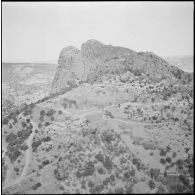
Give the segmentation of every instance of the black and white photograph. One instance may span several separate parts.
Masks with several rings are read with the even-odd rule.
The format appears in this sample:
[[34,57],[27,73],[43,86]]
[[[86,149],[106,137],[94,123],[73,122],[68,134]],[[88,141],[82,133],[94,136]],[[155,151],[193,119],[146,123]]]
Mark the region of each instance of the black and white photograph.
[[194,62],[194,1],[95,1],[63,1],[13,2],[2,1],[1,6],[1,190],[2,194],[175,194],[180,193],[185,194],[194,193]]

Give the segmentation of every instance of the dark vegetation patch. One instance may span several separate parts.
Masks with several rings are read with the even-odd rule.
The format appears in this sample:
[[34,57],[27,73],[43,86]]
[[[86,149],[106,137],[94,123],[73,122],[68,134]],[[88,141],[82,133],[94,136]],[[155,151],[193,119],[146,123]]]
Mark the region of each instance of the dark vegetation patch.
[[136,166],[138,170],[144,169],[144,165],[142,164],[140,159],[135,158],[134,157],[132,161],[133,165],[135,165]]
[[45,137],[41,140],[44,142],[48,142],[51,141],[51,137],[49,136]]
[[162,158],[160,159],[160,163],[164,165],[166,163],[166,159]]
[[46,160],[42,162],[43,167],[51,163],[50,162],[49,160],[48,160]]
[[160,156],[166,156],[166,152],[167,154],[166,150],[161,149],[160,152]]
[[80,170],[79,169],[76,173],[77,178],[85,177],[92,176],[93,175],[95,171],[95,167],[93,163],[93,162],[90,161],[86,164],[85,164],[84,168]]
[[40,140],[36,141],[35,140],[32,144],[33,153],[34,152],[36,152],[38,147],[42,144],[42,141]]
[[157,180],[159,178],[160,170],[160,169],[151,168],[150,170],[150,174],[151,178]]
[[12,163],[16,161],[15,160],[23,153],[20,151],[24,151],[28,149],[28,146],[24,144],[23,144],[25,140],[29,137],[32,132],[32,130],[28,129],[30,130],[26,130],[18,131],[17,134],[11,133],[10,134],[6,136],[6,141],[8,144],[7,148],[7,152],[6,153]]
[[153,180],[149,180],[149,184],[148,184],[151,190],[153,190],[156,186],[155,182]]
[[51,123],[47,121],[46,123],[45,121],[45,126],[49,126]]
[[38,188],[42,186],[42,184],[41,183],[37,183],[33,186],[32,187],[33,190],[37,190]]

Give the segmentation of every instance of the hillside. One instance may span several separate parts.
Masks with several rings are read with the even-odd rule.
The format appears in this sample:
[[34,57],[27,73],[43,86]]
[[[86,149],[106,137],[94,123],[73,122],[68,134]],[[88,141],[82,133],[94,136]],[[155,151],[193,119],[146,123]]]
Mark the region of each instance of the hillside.
[[64,89],[69,86],[76,85],[80,82],[87,81],[93,81],[108,73],[118,74],[126,72],[128,70],[139,75],[143,73],[152,78],[158,80],[166,77],[173,78],[186,77],[186,74],[181,70],[176,67],[171,65],[163,59],[151,52],[136,52],[132,50],[125,48],[108,45],[105,45],[98,41],[94,40],[88,40],[87,42],[83,43],[80,50],[72,46],[66,47],[61,51],[59,56],[57,72],[55,75],[52,85],[52,94]]
[[63,194],[67,193],[76,194],[99,194],[112,193],[116,194],[143,193],[192,193],[194,188],[193,139],[193,76],[173,66],[153,53],[136,52],[130,49],[105,45],[95,40],[90,40],[82,44],[81,50],[71,46],[65,48],[60,52],[57,70],[51,85],[50,95],[27,106],[19,112],[13,113],[4,119],[2,128],[3,162],[3,194],[41,194],[46,193]]

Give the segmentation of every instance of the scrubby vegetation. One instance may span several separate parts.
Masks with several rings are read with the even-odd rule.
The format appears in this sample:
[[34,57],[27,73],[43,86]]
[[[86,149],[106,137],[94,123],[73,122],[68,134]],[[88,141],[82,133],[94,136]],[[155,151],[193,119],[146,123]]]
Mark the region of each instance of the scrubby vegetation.
[[33,153],[34,152],[36,152],[38,147],[42,144],[42,141],[40,140],[36,141],[35,140],[32,144]]

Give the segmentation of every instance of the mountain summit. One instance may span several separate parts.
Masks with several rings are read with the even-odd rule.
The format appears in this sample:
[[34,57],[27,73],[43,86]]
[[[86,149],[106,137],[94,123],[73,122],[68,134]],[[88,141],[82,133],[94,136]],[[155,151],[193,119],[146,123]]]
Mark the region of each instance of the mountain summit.
[[116,46],[106,45],[96,40],[92,39],[83,43],[80,50],[72,46],[66,47],[61,50],[58,61],[58,66],[57,71],[54,78],[52,86],[52,93],[60,92],[62,90],[81,81],[90,81],[95,80],[108,73],[116,74],[128,71],[132,72],[136,72],[138,75],[142,73],[159,79],[166,77],[171,77],[177,75],[178,71],[181,72],[177,67],[171,66],[168,62],[151,52],[137,52],[130,49]]

